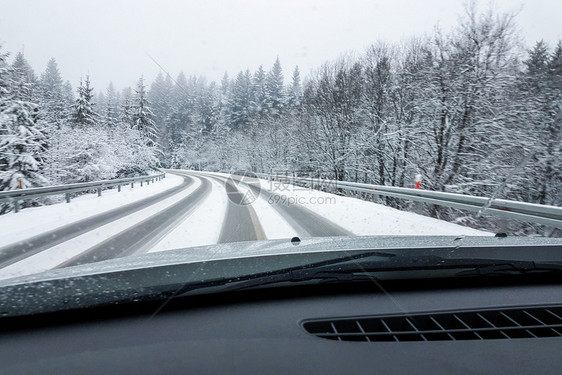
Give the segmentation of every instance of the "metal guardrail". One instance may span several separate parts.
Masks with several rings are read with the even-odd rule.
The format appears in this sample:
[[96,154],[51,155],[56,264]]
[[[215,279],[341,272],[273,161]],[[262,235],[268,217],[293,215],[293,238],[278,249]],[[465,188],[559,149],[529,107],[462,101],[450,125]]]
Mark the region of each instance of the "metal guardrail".
[[380,195],[443,206],[493,215],[501,217],[546,225],[562,229],[562,207],[544,205],[499,199],[493,199],[454,193],[431,191],[426,190],[359,183],[311,178],[255,173],[259,178],[296,184],[303,183],[313,188],[330,187],[345,190]]
[[91,182],[52,186],[24,189],[20,189],[0,192],[0,202],[11,202],[14,206],[14,211],[17,213],[20,209],[20,205],[19,201],[41,197],[54,195],[65,194],[66,203],[69,203],[71,199],[71,193],[94,190],[97,191],[98,196],[101,196],[102,190],[117,186],[118,191],[121,192],[121,186],[130,184],[133,189],[134,184],[139,182],[142,187],[144,183],[148,184],[165,178],[165,173],[159,173],[161,174],[111,180],[104,180]]

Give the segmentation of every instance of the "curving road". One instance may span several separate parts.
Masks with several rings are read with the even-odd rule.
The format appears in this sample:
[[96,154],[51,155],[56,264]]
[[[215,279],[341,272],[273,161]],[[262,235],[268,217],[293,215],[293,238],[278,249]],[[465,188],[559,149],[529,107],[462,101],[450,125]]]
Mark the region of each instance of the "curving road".
[[[211,192],[224,194],[228,197],[224,215],[219,222],[213,223],[215,228],[221,228],[217,243],[263,240],[267,239],[260,218],[261,212],[251,204],[240,204],[250,195],[260,195],[267,199],[276,194],[263,190],[236,177],[229,177],[201,172],[170,170],[166,172],[182,176],[183,181],[180,185],[149,197],[38,235],[28,240],[16,243],[0,248],[0,277],[4,267],[18,265],[20,261],[28,259],[83,234],[149,207],[177,194],[186,194],[187,188],[192,190],[187,196],[109,238],[103,238],[84,251],[61,262],[55,268],[67,267],[148,252],[154,245],[200,210],[206,210],[208,205],[212,205]],[[267,208],[283,218],[294,234],[302,237],[352,235],[351,233],[323,217],[299,205],[273,205]]]

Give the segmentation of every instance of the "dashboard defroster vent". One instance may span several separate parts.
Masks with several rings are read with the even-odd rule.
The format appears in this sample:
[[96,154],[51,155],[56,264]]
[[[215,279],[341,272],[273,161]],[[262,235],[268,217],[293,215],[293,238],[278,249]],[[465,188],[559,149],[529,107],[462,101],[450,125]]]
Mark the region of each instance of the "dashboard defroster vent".
[[309,333],[320,338],[342,341],[386,342],[409,341],[445,341],[468,340],[507,339],[553,337],[562,337],[562,306],[549,307],[517,308],[505,308],[499,309],[428,313],[416,313],[404,315],[370,316],[364,317],[308,320],[302,323],[304,329]]

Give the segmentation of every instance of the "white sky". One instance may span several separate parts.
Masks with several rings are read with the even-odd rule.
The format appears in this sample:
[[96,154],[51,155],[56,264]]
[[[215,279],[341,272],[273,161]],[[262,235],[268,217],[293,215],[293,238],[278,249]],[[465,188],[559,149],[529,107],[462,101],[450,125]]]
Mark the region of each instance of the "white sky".
[[[151,82],[159,70],[148,54],[175,77],[181,70],[187,75],[204,75],[210,80],[219,80],[226,70],[232,78],[239,71],[248,68],[253,71],[261,64],[268,70],[278,55],[287,81],[295,65],[299,65],[302,75],[345,52],[363,50],[376,39],[392,42],[414,35],[432,32],[437,22],[445,30],[450,30],[462,12],[463,2],[451,0],[362,0],[127,0],[0,0],[0,40],[2,51],[14,54],[22,50],[38,75],[44,70],[49,59],[54,56],[63,75],[75,87],[81,75],[89,74],[96,91],[104,90],[111,80],[118,89],[134,85],[142,73]],[[552,46],[562,37],[562,1],[535,0],[526,2],[518,0],[496,0],[493,4],[498,11],[521,10],[516,21],[528,46],[542,38]],[[486,8],[490,2],[480,0],[480,8]]]

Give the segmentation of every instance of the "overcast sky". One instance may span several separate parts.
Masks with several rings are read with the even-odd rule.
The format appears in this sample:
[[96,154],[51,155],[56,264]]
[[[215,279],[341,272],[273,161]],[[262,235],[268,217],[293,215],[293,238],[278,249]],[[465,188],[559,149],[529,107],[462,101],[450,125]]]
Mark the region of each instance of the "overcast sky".
[[[226,70],[231,77],[248,68],[253,71],[261,64],[267,71],[279,55],[287,81],[295,65],[299,65],[302,74],[347,51],[362,51],[371,43],[377,40],[392,42],[411,36],[432,32],[436,24],[449,31],[463,11],[463,1],[443,0],[388,1],[368,0],[188,0],[57,0],[0,0],[0,40],[2,51],[14,54],[22,50],[38,75],[44,70],[49,59],[54,56],[63,75],[75,87],[81,75],[89,74],[96,91],[105,89],[111,80],[118,89],[134,85],[142,73],[151,82],[160,69],[149,56],[175,77],[181,70],[187,75],[202,75],[218,82]],[[541,38],[553,46],[562,36],[560,21],[562,1],[535,0],[527,2],[516,0],[496,0],[493,5],[500,11],[520,11],[516,21],[528,46]],[[488,1],[480,1],[480,8],[488,7]]]

